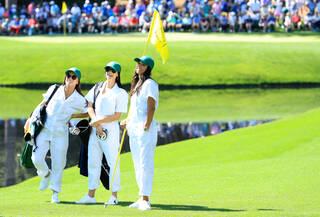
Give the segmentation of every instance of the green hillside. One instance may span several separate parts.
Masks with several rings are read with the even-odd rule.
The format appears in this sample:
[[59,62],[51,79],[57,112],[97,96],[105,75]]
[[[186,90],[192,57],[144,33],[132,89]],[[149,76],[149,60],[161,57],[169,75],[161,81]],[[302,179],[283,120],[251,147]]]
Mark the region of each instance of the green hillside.
[[78,173],[78,168],[72,168],[65,171],[63,182],[63,191],[60,196],[61,204],[50,204],[50,191],[41,192],[37,190],[40,179],[36,177],[14,186],[0,189],[0,216],[7,216],[309,216],[320,216],[320,190],[319,186],[320,180],[319,171],[320,160],[319,156],[320,152],[320,108],[302,114],[259,126],[236,130],[213,136],[181,142],[157,148],[155,156],[155,170],[154,189],[151,202],[153,210],[149,212],[142,212],[127,208],[129,204],[137,199],[137,191],[130,152],[121,156],[121,174],[122,190],[119,195],[120,205],[116,207],[103,208],[103,203],[109,195],[102,187],[97,190],[98,205],[76,205],[72,202],[80,199],[87,190],[87,179],[82,177]]

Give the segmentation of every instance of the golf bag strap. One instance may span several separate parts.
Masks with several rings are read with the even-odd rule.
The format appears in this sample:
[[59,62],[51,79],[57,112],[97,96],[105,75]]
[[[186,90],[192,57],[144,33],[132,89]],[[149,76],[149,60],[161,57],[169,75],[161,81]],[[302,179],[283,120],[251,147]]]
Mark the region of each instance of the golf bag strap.
[[[61,85],[56,85],[55,83],[55,87],[53,91],[48,99],[45,104],[45,106],[47,106],[53,96],[59,87]],[[32,111],[29,117],[31,117],[33,113]]]
[[45,104],[47,106],[54,95],[59,87],[60,87],[60,85],[56,85],[55,83],[55,87],[53,91],[48,99]]
[[94,93],[93,104],[93,108],[95,111],[95,105],[96,99],[98,96],[100,92],[100,88],[102,87],[103,83],[104,82],[100,82],[96,84],[94,88]]

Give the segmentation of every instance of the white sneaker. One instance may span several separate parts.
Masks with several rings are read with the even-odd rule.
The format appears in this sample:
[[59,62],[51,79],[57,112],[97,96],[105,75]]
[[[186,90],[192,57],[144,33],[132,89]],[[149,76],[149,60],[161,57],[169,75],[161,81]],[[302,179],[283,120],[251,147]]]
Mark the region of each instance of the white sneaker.
[[52,194],[51,204],[52,203],[60,203],[60,201],[58,197],[58,193],[56,192]]
[[139,207],[139,203],[140,203],[142,199],[140,197],[140,199],[130,205],[129,204],[129,208],[138,208]]
[[117,205],[118,203],[118,202],[117,198],[112,195],[111,195],[107,203],[107,205]]
[[93,198],[89,196],[86,194],[83,198],[78,201],[74,202],[77,204],[91,204],[96,203],[96,200],[94,196]]
[[42,191],[46,189],[48,187],[51,177],[51,171],[50,174],[48,177],[43,177],[40,183],[39,189]]
[[151,210],[151,206],[150,201],[149,201],[144,200],[140,201],[138,209],[143,211],[150,210]]

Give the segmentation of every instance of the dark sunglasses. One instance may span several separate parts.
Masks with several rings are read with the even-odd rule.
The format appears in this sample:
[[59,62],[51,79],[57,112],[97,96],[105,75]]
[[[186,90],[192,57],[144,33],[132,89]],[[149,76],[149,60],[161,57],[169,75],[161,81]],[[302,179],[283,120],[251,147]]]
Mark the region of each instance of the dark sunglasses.
[[106,72],[111,71],[112,73],[116,73],[116,71],[115,70],[111,68],[107,68],[106,71]]
[[138,61],[140,62],[137,62],[137,64],[142,64],[142,66],[146,66],[142,61]]
[[66,75],[69,80],[70,76],[73,80],[76,80],[77,76],[76,75],[72,75],[72,77],[68,72],[67,75]]

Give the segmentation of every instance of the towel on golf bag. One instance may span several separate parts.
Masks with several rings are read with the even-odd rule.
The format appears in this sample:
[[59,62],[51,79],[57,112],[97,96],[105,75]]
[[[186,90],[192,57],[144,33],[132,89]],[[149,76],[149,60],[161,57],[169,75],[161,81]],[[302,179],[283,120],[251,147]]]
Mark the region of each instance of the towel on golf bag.
[[[77,125],[76,126],[80,131],[79,135],[81,139],[81,147],[78,166],[80,169],[80,174],[84,176],[88,177],[88,144],[90,136],[91,131],[91,127],[89,125],[89,121],[86,119],[82,119],[84,120],[79,121]],[[100,180],[105,188],[109,191],[109,175],[110,169],[108,165],[107,161],[103,153],[102,165],[101,166],[101,171]]]

